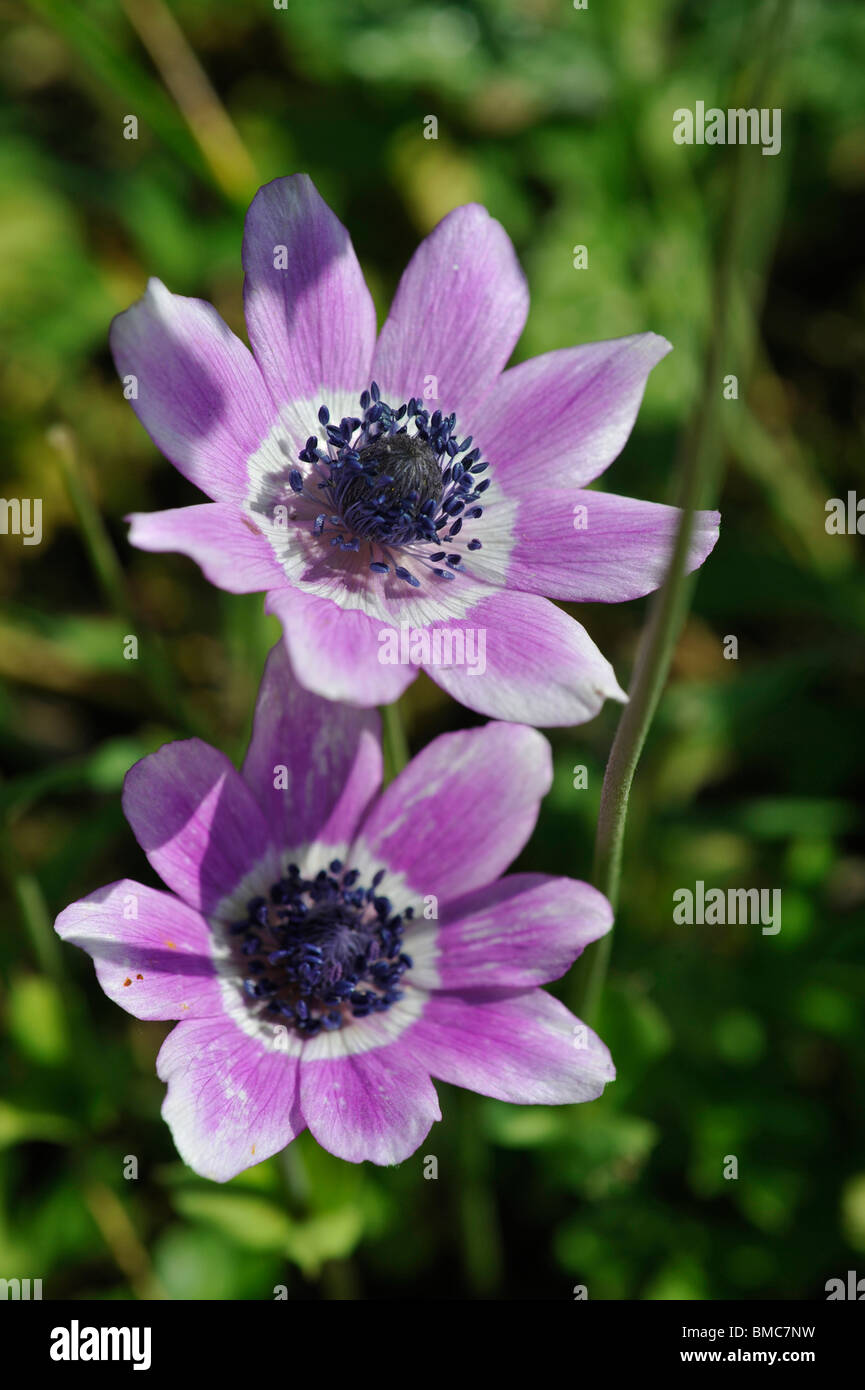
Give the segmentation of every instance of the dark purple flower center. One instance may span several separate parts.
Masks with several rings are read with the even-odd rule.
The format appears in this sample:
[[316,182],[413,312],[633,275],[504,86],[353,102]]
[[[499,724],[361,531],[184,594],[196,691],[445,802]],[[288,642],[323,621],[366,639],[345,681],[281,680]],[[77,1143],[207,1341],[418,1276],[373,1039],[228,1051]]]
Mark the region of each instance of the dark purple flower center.
[[442,579],[452,580],[461,567],[464,550],[480,550],[482,541],[462,535],[464,523],[478,520],[484,511],[480,501],[490,482],[477,480],[488,467],[468,436],[460,442],[455,431],[456,415],[430,414],[416,397],[395,409],[382,400],[375,382],[360,397],[362,417],[345,417],[337,424],[331,423],[328,409],[323,404],[317,414],[326,434],[322,444],[312,435],[298,457],[313,468],[306,477],[295,467],[287,479],[294,492],[327,507],[314,517],[313,534],[329,538],[330,544],[348,552],[368,548],[370,570],[381,575],[393,574],[413,587],[421,586],[417,574],[406,566],[406,560]]
[[422,438],[403,432],[384,434],[359,449],[357,468],[332,470],[331,496],[346,526],[362,539],[383,540],[392,544],[405,544],[417,539],[438,539],[429,535],[431,518],[438,512],[443,496],[442,470],[430,446]]
[[242,971],[244,992],[249,1002],[274,1022],[283,1023],[304,1039],[387,1009],[401,997],[400,979],[413,962],[402,950],[404,921],[413,918],[413,908],[395,914],[389,899],[376,893],[385,871],[376,872],[370,887],[359,886],[360,873],[335,860],[312,879],[303,878],[297,865],[289,864],[286,876],[271,887],[268,897],[255,897],[247,904],[247,918],[230,926],[236,962]]

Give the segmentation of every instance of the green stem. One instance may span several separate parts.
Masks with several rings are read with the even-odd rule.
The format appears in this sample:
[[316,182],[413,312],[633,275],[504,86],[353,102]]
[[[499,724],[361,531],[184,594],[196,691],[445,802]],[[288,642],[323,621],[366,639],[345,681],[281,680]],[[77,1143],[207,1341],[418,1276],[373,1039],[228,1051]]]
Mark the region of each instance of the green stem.
[[[753,201],[754,151],[747,145],[737,147],[731,173],[731,189],[721,234],[721,252],[714,284],[714,314],[698,406],[681,447],[681,516],[670,565],[663,585],[655,596],[639,646],[629,696],[617,728],[604,777],[595,842],[593,882],[617,907],[629,799],[635,771],[668,675],[673,653],[692,597],[694,580],[685,573],[696,508],[705,507],[717,492],[721,451],[721,380],[731,349],[733,317],[740,286],[746,226]],[[596,1017],[611,952],[611,931],[585,951],[573,971],[575,1009],[589,1023]],[[761,14],[763,23],[771,7],[764,56],[749,105],[759,107],[790,13],[790,0],[779,0]]]
[[295,1141],[280,1152],[277,1161],[286,1200],[286,1207],[291,1216],[297,1219],[304,1219],[308,1214],[309,1192],[309,1178],[300,1148]]
[[458,1152],[460,1166],[457,1195],[463,1271],[467,1287],[472,1297],[482,1299],[491,1298],[501,1283],[503,1264],[502,1239],[491,1171],[489,1148],[479,1121],[477,1096],[461,1091],[454,1094],[453,1099],[458,1115]]
[[[132,636],[136,633],[136,621],[123,570],[110,536],[85,480],[73,434],[67,426],[57,424],[48,431],[48,439],[58,456],[63,477],[83,538],[90,561],[106,602]],[[207,738],[209,731],[202,721],[190,708],[179,686],[171,663],[157,634],[149,635],[147,656],[143,662],[144,676],[165,718],[173,724],[179,720],[188,733]]]
[[65,485],[79,524],[90,560],[108,606],[126,621],[131,617],[122,568],[109,535],[84,479],[72,432],[65,425],[55,425],[48,432],[48,441],[56,451]]
[[29,936],[34,953],[43,972],[56,983],[63,983],[63,971],[59,941],[52,929],[52,922],[38,881],[20,867],[13,843],[12,827],[4,814],[0,820],[0,869],[19,911],[21,920]]
[[384,780],[386,784],[393,780],[406,765],[409,759],[409,751],[407,739],[398,701],[380,708],[382,723],[382,737],[385,769]]

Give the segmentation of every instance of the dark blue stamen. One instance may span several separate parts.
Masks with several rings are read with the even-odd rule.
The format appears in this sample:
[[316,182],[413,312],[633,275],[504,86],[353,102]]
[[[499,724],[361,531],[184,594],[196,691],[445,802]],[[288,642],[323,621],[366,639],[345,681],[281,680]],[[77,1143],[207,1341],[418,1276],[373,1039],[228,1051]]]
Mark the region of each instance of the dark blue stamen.
[[296,864],[289,864],[285,876],[271,886],[268,897],[256,896],[247,903],[247,919],[229,927],[236,963],[243,976],[243,991],[250,1005],[273,1020],[286,1024],[303,1039],[385,1010],[402,997],[400,983],[412,960],[402,951],[404,923],[415,915],[412,906],[396,914],[389,898],[376,892],[386,873],[379,869],[368,887],[358,886],[360,870],[345,868],[342,860],[334,859],[311,878],[304,878]]
[[[357,552],[364,546],[369,546],[368,567],[373,574],[391,575],[414,588],[420,588],[417,565],[439,578],[454,580],[453,569],[462,572],[459,562],[447,555],[447,570],[435,567],[446,555],[439,547],[443,538],[452,543],[460,536],[466,519],[479,520],[484,509],[476,504],[490,481],[477,482],[475,477],[489,467],[468,434],[461,442],[456,431],[456,415],[427,410],[416,396],[395,408],[383,401],[377,382],[360,394],[361,417],[346,417],[334,422],[326,405],[318,409],[318,420],[324,432],[323,445],[315,435],[308,437],[298,459],[312,467],[306,475],[294,467],[287,476],[290,489],[311,499],[324,491],[323,501],[333,512],[316,512],[311,530],[338,551]],[[460,537],[467,551],[480,549],[480,543]]]

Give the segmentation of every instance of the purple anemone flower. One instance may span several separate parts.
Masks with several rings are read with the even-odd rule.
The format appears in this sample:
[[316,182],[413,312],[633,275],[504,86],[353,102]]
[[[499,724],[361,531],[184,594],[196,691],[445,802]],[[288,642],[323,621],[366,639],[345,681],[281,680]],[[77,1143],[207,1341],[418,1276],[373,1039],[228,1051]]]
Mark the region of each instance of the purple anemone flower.
[[[303,685],[327,697],[362,706],[391,703],[424,666],[439,685],[467,707],[494,718],[544,725],[573,725],[593,717],[606,697],[624,699],[612,669],[583,628],[550,600],[618,602],[650,593],[663,579],[678,518],[678,509],[587,489],[620,452],[632,428],[649,371],[671,348],[653,332],[558,350],[504,370],[527,318],[528,292],[511,241],[480,205],[458,207],[420,244],[401,280],[387,320],[377,338],[375,310],[348,234],[305,174],[275,180],[258,191],[247,214],[243,250],[245,310],[251,353],[205,301],[175,296],[154,278],[142,299],[115,319],[110,335],[114,358],[139,418],[158,448],[213,501],[132,518],[131,543],[149,551],[181,551],[193,557],[213,584],[233,592],[266,591]],[[718,514],[701,511],[695,521],[689,568],[700,565],[717,539]],[[465,658],[482,641],[483,660]]]
[[511,1102],[555,1104],[594,1100],[615,1074],[606,1045],[538,985],[562,975],[585,946],[610,929],[608,900],[586,883],[538,874],[500,875],[525,845],[552,779],[548,741],[533,728],[505,723],[440,736],[382,792],[378,713],[329,704],[297,684],[281,642],[268,656],[248,751],[240,772],[218,751],[198,739],[169,743],[134,766],[127,775],[122,803],[133,831],[168,892],[123,879],[67,907],[55,922],[59,936],[91,953],[104,992],[138,1019],[180,1020],[160,1048],[156,1070],[169,1089],[162,1109],[182,1158],[202,1176],[222,1182],[287,1146],[306,1126],[322,1146],[349,1162],[399,1163],[416,1149],[440,1115],[433,1077]]

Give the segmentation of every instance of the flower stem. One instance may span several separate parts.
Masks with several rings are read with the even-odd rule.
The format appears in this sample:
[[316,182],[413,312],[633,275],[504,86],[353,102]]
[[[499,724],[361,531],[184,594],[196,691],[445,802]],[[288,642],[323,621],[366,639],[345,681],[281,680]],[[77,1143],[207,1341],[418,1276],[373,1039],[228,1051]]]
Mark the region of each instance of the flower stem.
[[125,1205],[106,1183],[98,1180],[85,1180],[82,1184],[84,1199],[106,1245],[137,1299],[144,1301],[166,1300],[169,1296],[155,1274],[148,1252],[137,1233]]
[[[74,435],[67,425],[56,424],[47,433],[48,444],[55,450],[64,482],[81,531],[84,545],[106,602],[132,635],[136,633],[136,621],[123,570],[107,528],[87,485]],[[192,710],[179,685],[172,665],[157,634],[151,634],[143,673],[162,715],[172,724],[179,722],[189,734],[207,738],[210,731],[198,714]]]
[[[730,174],[730,191],[720,236],[721,251],[715,277],[712,325],[697,408],[683,440],[680,458],[680,522],[667,575],[651,606],[649,618],[640,641],[628,699],[616,731],[604,777],[595,842],[593,882],[607,896],[615,911],[617,906],[628,805],[635,771],[668,675],[673,653],[691,601],[694,579],[685,573],[696,508],[705,507],[718,492],[722,437],[722,376],[728,360],[744,360],[746,353],[741,330],[735,331],[749,216],[756,200],[754,151],[745,144],[737,147]],[[573,1003],[578,1016],[591,1023],[596,1016],[611,952],[612,932],[587,948],[573,971]],[[789,20],[790,0],[771,0],[758,17],[766,40],[749,105],[759,107]],[[733,351],[733,337],[739,337],[738,352]],[[761,160],[756,173],[764,174]]]
[[457,1197],[461,1256],[465,1282],[471,1298],[491,1298],[501,1283],[504,1258],[499,1218],[491,1176],[490,1151],[479,1120],[477,1096],[458,1090],[453,1097],[458,1119],[458,1148],[459,1172]]
[[393,780],[409,761],[409,751],[406,735],[398,700],[388,705],[380,707],[382,722],[382,736],[384,759],[384,780],[386,784]]
[[260,182],[249,153],[197,56],[172,12],[163,0],[122,0],[126,14],[191,132],[217,184],[230,199],[244,206]]
[[[0,879],[5,879],[20,914],[20,918],[29,936],[33,951],[41,969],[56,985],[65,986],[59,940],[52,929],[52,923],[41,888],[37,880],[20,866],[14,846],[11,811],[0,802]],[[0,798],[6,788],[0,782]],[[67,998],[61,988],[61,997]]]
[[309,1189],[309,1179],[300,1149],[296,1142],[292,1142],[278,1154],[277,1162],[285,1196],[287,1210],[296,1219],[305,1218],[308,1213]]
[[121,618],[129,619],[129,607],[123,571],[107,530],[85,482],[75,440],[71,430],[66,425],[56,424],[47,431],[48,444],[55,450],[65,486],[77,518],[89,558],[106,602]]

